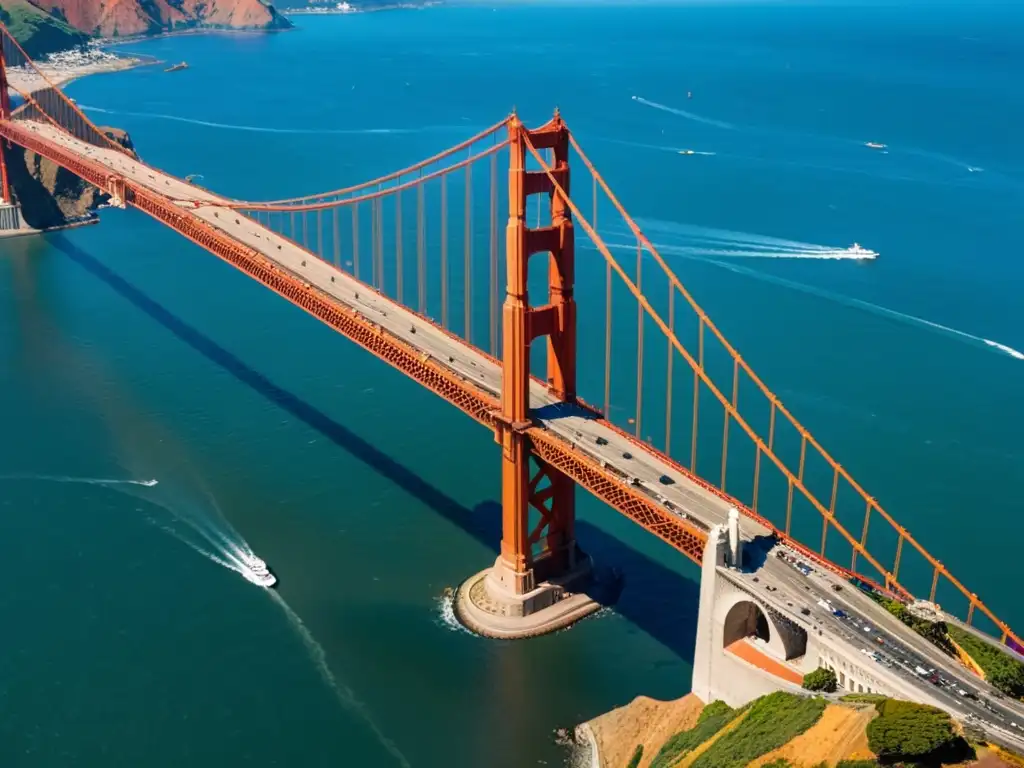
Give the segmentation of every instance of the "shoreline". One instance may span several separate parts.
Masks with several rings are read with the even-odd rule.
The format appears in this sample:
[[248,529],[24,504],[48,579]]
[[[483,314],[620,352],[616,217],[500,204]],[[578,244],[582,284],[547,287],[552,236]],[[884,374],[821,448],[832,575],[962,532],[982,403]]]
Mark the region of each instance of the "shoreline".
[[52,55],[48,60],[34,63],[42,78],[33,71],[24,67],[9,69],[7,73],[10,89],[31,95],[52,86],[63,91],[69,84],[88,76],[121,72],[145,66],[152,66],[163,62],[154,57],[138,55],[118,55],[105,52],[90,59],[86,56],[85,60],[76,61],[74,57],[66,56],[76,51],[64,52],[63,62],[59,53],[55,62]]
[[410,2],[364,8],[351,7],[347,9],[328,8],[305,8],[289,9],[278,11],[284,16],[306,16],[351,15],[401,10],[421,10],[442,5],[442,0],[431,0],[427,2],[416,3]]
[[276,28],[246,28],[212,27],[199,27],[177,30],[170,30],[154,34],[145,34],[111,37],[96,38],[92,43],[103,48],[109,48],[126,44],[131,44],[173,37],[179,37],[195,35],[214,35],[218,34],[233,35],[255,35],[285,33],[294,31],[296,27]]

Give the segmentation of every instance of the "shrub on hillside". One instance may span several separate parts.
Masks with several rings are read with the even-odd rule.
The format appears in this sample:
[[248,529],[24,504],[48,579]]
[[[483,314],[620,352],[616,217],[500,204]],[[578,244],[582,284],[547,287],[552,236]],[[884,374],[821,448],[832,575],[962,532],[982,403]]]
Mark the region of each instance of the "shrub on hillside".
[[1006,652],[999,649],[970,633],[957,627],[951,627],[949,631],[951,638],[981,667],[990,683],[1001,691],[1016,698],[1024,698],[1024,664]]
[[854,760],[842,760],[837,763],[836,768],[878,768],[878,763],[874,760],[867,759],[859,760]]
[[635,748],[630,760],[628,763],[626,768],[638,768],[638,767],[643,756],[644,749],[642,744],[638,744]]
[[944,622],[934,622],[918,617],[911,613],[907,606],[897,600],[883,599],[882,603],[888,611],[903,623],[950,655],[954,655],[955,651],[949,641],[948,628]]
[[900,761],[917,762],[948,761],[943,759],[955,753],[962,753],[966,743],[954,733],[952,722],[948,714],[936,708],[911,702],[888,699],[875,705],[879,715],[867,727],[869,748],[876,754],[881,762],[893,762]]
[[832,670],[824,667],[820,667],[805,675],[801,686],[807,690],[831,693],[837,691],[838,681],[836,675]]

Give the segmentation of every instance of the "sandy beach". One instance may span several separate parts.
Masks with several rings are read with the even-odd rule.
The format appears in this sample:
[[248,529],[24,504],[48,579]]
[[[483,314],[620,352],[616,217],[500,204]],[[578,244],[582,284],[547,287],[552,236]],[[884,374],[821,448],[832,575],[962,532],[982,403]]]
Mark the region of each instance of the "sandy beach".
[[[66,51],[53,54],[41,61],[35,63],[42,75],[53,85],[63,86],[79,78],[90,75],[128,70],[136,67],[157,63],[155,59],[146,59],[129,56],[117,55],[103,50],[97,46],[93,45],[86,48]],[[29,66],[9,67],[6,74],[12,90],[30,93],[47,87],[46,81]]]

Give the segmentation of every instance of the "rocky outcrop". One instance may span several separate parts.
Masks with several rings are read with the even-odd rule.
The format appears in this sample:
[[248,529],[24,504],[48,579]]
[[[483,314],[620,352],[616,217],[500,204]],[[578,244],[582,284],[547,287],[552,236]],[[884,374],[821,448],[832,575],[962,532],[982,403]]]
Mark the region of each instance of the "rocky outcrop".
[[[11,185],[15,198],[21,205],[23,218],[30,227],[40,230],[63,226],[87,218],[98,208],[109,200],[109,196],[47,159],[35,153],[16,146],[3,148]],[[105,134],[134,153],[134,146],[129,135],[120,129],[100,127]]]
[[112,37],[147,35],[201,28],[240,29],[257,30],[289,28],[291,24],[268,3],[261,0],[32,0],[33,3],[74,28],[93,36]]

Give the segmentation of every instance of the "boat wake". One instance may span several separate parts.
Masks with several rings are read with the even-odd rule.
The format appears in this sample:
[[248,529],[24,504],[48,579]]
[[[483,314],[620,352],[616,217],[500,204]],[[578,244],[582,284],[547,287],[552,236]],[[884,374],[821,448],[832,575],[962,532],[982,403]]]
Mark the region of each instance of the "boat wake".
[[271,598],[281,609],[303,643],[311,660],[326,684],[332,691],[343,708],[357,715],[373,732],[381,746],[404,768],[411,768],[409,761],[393,742],[381,730],[363,704],[349,687],[338,681],[329,666],[324,649],[298,615],[277,591],[267,591]]
[[452,130],[465,131],[465,126],[427,126],[411,128],[371,128],[355,129],[279,128],[215,122],[168,114],[114,110],[84,105],[79,106],[87,112],[133,117],[144,119],[157,119],[177,122],[217,129],[260,133],[294,135],[369,135],[414,134],[435,131],[445,131]]
[[633,95],[632,100],[645,106],[682,117],[692,121],[716,127],[727,130],[735,130],[736,126],[727,122],[701,116],[694,113],[649,100],[639,96]]
[[[655,246],[662,255],[693,259],[755,279],[826,299],[848,307],[857,309],[938,333],[1024,361],[1024,352],[1002,343],[929,320],[838,293],[764,272],[731,261],[715,258],[728,253],[740,253],[745,256],[756,254],[765,255],[772,247],[781,250],[788,248],[790,255],[783,258],[801,258],[800,252],[812,253],[802,258],[833,258],[823,246],[816,246],[768,237],[662,222],[648,222],[641,227],[648,233]],[[727,238],[740,238],[751,247],[747,250],[739,251],[732,249],[708,247],[707,242],[728,242]],[[690,235],[690,241],[706,240],[706,245],[682,245],[660,242],[657,236],[659,232],[666,237]],[[610,249],[635,252],[635,244],[609,244]]]
[[754,258],[843,260],[869,261],[878,257],[875,252],[857,247],[843,248],[802,242],[773,237],[698,226],[646,220],[641,220],[637,222],[644,231],[654,236],[665,234],[682,241],[686,245],[672,245],[674,252],[685,253],[696,256]]
[[157,479],[141,480],[94,478],[26,473],[10,474],[0,475],[0,480],[15,480],[38,481],[65,483],[75,483],[102,486],[134,485],[145,487],[152,487],[158,484]]
[[[276,590],[266,589],[266,593],[284,613],[289,623],[301,640],[311,661],[324,682],[344,709],[358,716],[374,734],[381,746],[392,755],[402,768],[410,768],[409,762],[397,747],[380,729],[363,704],[349,687],[339,682],[328,665],[325,651],[299,616]],[[230,527],[213,536],[213,527],[198,528],[190,526],[191,533],[199,532],[204,541],[198,542],[189,534],[155,518],[149,517],[150,522],[210,561],[222,567],[235,572],[257,586],[266,586],[254,570],[253,563],[256,558],[248,544]]]

